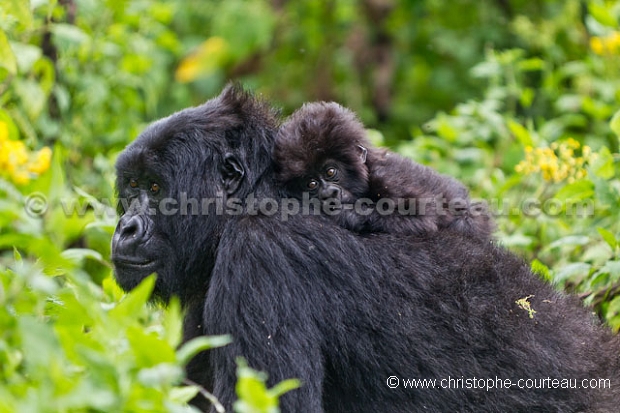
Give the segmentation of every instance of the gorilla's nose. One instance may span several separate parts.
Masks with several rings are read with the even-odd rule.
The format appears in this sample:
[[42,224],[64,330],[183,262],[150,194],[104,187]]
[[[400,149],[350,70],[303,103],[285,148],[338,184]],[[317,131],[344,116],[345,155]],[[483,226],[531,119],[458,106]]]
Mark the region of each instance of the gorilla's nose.
[[322,189],[321,190],[319,194],[320,200],[336,199],[340,200],[341,194],[340,188],[338,186],[334,185],[328,185]]
[[147,226],[144,219],[141,215],[124,215],[120,219],[113,237],[112,249],[116,252],[125,255],[132,256],[138,246],[142,244],[147,240],[148,236]]

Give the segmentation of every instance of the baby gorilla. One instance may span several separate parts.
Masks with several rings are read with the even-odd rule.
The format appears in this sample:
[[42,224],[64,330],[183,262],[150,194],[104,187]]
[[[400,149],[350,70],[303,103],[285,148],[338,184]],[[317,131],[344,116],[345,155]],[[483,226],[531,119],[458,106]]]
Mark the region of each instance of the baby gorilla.
[[471,201],[466,188],[460,182],[387,150],[373,147],[368,141],[364,127],[353,112],[335,103],[318,102],[306,104],[298,110],[283,124],[278,133],[274,155],[279,179],[288,195],[302,200],[305,193],[308,199],[318,198],[322,203],[323,211],[334,217],[341,226],[356,232],[379,232],[417,234],[430,233],[446,227],[471,236],[490,238],[493,228],[493,223],[485,203]]

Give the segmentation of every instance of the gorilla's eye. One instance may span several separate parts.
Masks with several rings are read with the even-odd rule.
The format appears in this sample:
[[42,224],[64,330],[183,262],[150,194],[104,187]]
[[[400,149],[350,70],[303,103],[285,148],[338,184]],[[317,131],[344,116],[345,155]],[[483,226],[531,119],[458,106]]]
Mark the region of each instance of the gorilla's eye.
[[337,171],[336,168],[331,167],[327,169],[325,173],[328,178],[332,178],[335,177]]
[[319,184],[317,180],[313,179],[311,179],[308,183],[307,185],[308,189],[313,190],[317,188]]
[[160,185],[154,182],[152,183],[151,184],[150,191],[154,194],[158,193],[160,189]]
[[137,180],[132,178],[129,182],[129,186],[132,188],[136,188],[138,187],[138,183]]

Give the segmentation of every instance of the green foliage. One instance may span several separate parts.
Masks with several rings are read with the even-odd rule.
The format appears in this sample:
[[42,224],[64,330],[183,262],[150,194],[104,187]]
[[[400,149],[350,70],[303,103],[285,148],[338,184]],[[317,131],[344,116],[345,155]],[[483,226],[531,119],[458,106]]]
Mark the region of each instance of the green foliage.
[[[237,79],[278,103],[286,115],[308,100],[336,100],[356,111],[370,128],[372,140],[466,182],[474,196],[488,200],[498,219],[498,240],[531,261],[533,271],[563,289],[579,293],[615,331],[620,330],[620,73],[620,2],[597,0],[494,1],[314,1],[221,0],[42,1],[7,0],[0,3],[0,412],[192,411],[185,403],[199,392],[217,403],[209,393],[183,381],[183,367],[197,352],[228,343],[230,337],[202,337],[181,345],[181,310],[176,300],[165,309],[146,304],[155,278],[149,278],[127,296],[114,283],[109,258],[111,237],[117,220],[113,190],[115,157],[149,121],[203,101],[217,92],[230,79]],[[267,390],[264,376],[239,363],[237,412],[276,412],[278,396],[301,385],[290,380]]]
[[521,48],[502,50],[488,49],[484,60],[471,68],[470,75],[486,82],[483,97],[460,104],[448,113],[440,113],[422,128],[413,130],[414,140],[400,144],[399,151],[469,183],[474,195],[488,199],[497,216],[500,241],[533,261],[533,270],[563,288],[581,293],[586,299],[615,330],[620,329],[619,294],[617,235],[619,231],[620,172],[617,167],[620,130],[618,123],[618,98],[620,94],[620,77],[609,68],[620,63],[620,48],[615,49],[620,4],[616,2],[590,2],[585,25],[576,23],[579,8],[577,2],[554,3],[559,16],[550,20],[539,20],[523,15],[514,19],[511,29],[522,43]]
[[145,304],[154,284],[154,277],[148,278],[135,290],[118,303],[112,300],[113,292],[94,286],[83,274],[64,277],[48,277],[39,264],[30,264],[16,256],[15,265],[0,271],[0,383],[0,412],[112,411],[191,411],[183,404],[188,400],[174,397],[183,377],[182,367],[175,359],[175,342],[170,342],[161,326],[167,320],[176,320],[171,326],[175,331],[181,329],[178,305],[165,313],[148,308]]
[[277,413],[280,411],[278,407],[278,400],[280,396],[287,392],[298,388],[301,384],[299,380],[293,379],[286,380],[269,389],[265,385],[267,378],[266,374],[250,369],[244,359],[237,359],[237,372],[238,380],[236,390],[240,399],[234,404],[234,410],[238,413]]

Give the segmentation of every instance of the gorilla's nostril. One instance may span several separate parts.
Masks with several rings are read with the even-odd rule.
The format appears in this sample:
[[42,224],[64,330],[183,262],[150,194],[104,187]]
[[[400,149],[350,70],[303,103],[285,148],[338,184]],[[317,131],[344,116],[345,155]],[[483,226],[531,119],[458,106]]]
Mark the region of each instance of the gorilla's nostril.
[[145,229],[144,221],[141,216],[137,215],[131,215],[129,216],[125,216],[121,219],[120,226],[120,239],[124,241],[129,241],[134,242],[138,241],[143,238],[146,232]]
[[338,186],[334,185],[330,185],[322,190],[319,194],[319,196],[322,200],[333,199],[339,199],[340,197],[340,189]]

